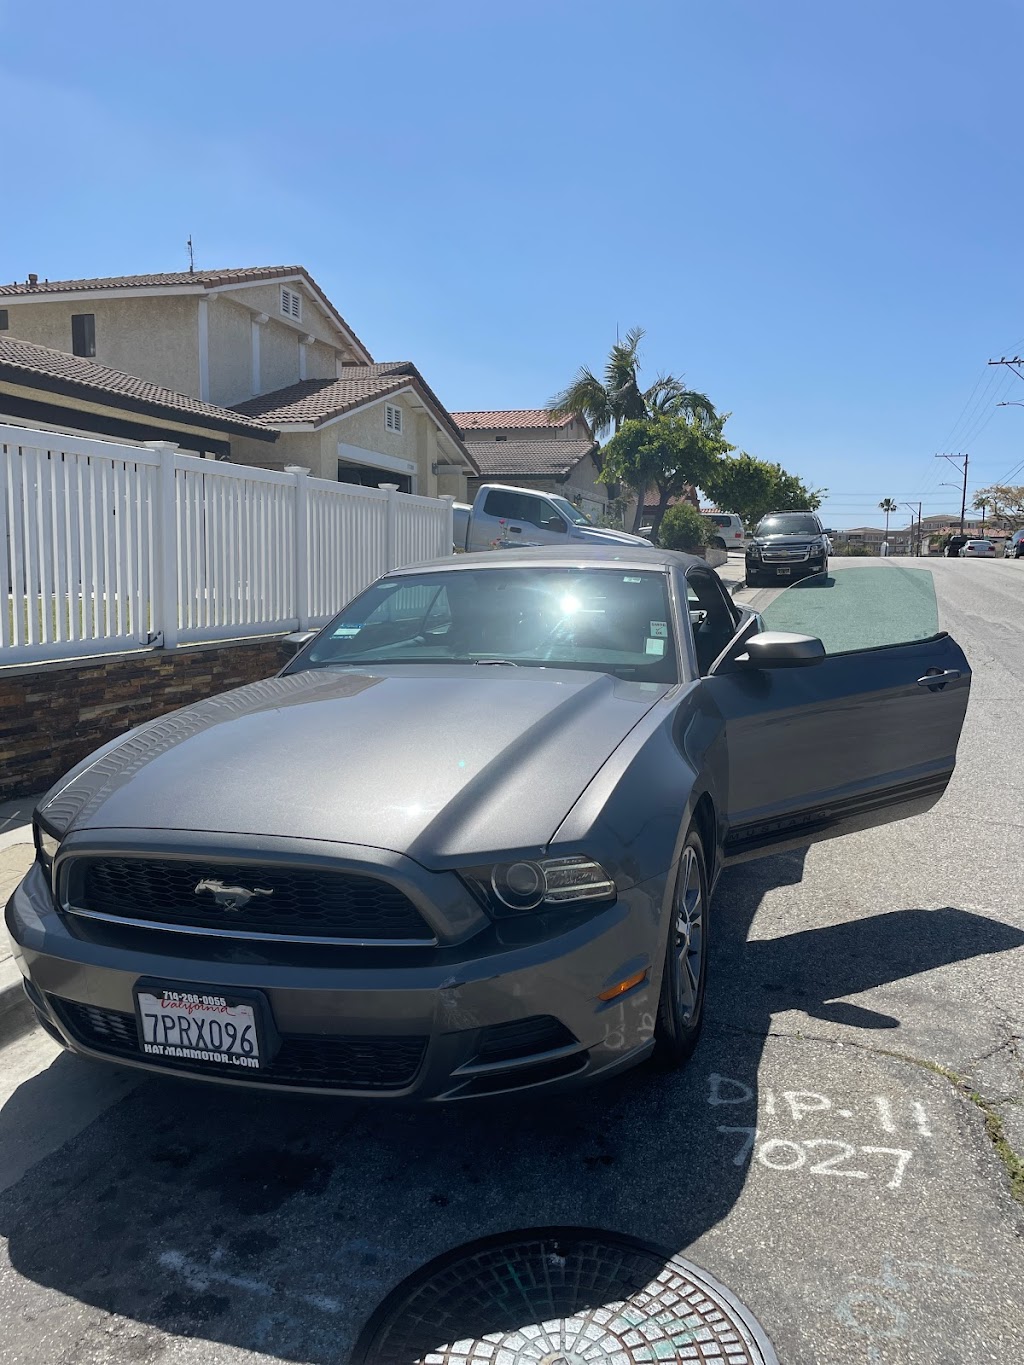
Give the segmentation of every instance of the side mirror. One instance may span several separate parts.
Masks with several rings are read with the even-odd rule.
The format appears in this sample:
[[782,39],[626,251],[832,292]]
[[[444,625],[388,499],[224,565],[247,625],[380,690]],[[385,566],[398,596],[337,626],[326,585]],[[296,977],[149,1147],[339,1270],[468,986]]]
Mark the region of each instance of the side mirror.
[[746,668],[758,669],[764,668],[800,667],[817,664],[824,660],[826,653],[824,646],[820,639],[800,634],[776,631],[764,631],[749,638],[746,642],[746,653],[737,656],[736,662]]
[[290,647],[293,654],[296,654],[319,632],[315,630],[309,630],[301,632],[295,632],[285,636],[282,642],[285,646]]
[[559,533],[567,533],[567,527],[565,522],[562,517],[556,514],[545,523],[547,531]]

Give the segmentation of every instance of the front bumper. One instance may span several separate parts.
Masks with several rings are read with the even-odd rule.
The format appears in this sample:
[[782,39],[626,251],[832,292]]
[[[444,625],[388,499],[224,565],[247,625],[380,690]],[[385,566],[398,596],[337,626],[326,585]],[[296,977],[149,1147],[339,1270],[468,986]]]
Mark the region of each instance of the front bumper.
[[[669,873],[623,891],[612,905],[561,921],[557,930],[538,940],[523,919],[490,928],[454,948],[298,950],[249,952],[243,942],[215,946],[184,934],[129,931],[116,944],[73,929],[54,908],[46,878],[35,864],[7,903],[6,920],[27,992],[43,1027],[70,1051],[159,1073],[255,1088],[412,1101],[449,1100],[543,1088],[561,1088],[610,1074],[642,1060],[652,1048],[663,954],[662,918]],[[143,977],[197,991],[242,989],[262,993],[292,1064],[286,1075],[277,1063],[267,1072],[214,1072],[192,1063],[143,1058],[134,1035],[133,986]],[[597,996],[614,983],[646,968],[646,980],[611,1004]],[[324,1057],[344,1060],[333,1072]]]
[[748,554],[745,558],[745,566],[748,576],[779,579],[785,581],[824,573],[827,559],[823,556],[785,562],[767,561],[752,557]]

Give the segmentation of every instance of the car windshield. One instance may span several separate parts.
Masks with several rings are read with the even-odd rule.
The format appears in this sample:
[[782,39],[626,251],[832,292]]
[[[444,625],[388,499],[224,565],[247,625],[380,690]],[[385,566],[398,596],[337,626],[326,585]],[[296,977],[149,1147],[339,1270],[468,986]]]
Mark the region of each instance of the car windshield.
[[591,518],[561,496],[552,496],[550,500],[566,517],[571,523],[579,525],[593,525]]
[[817,520],[813,515],[804,513],[795,513],[770,516],[763,519],[757,527],[756,536],[766,536],[784,534],[821,534]]
[[519,566],[505,568],[455,569],[383,578],[350,603],[295,660],[287,672],[328,667],[404,664],[505,664],[599,671],[630,680],[670,683],[677,681],[674,634],[666,575],[657,571]]

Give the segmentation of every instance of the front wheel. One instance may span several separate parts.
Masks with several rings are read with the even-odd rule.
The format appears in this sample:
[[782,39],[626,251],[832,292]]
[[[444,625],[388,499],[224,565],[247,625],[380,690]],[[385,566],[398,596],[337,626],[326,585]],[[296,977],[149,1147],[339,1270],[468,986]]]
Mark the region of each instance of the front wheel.
[[684,1064],[695,1049],[703,1023],[707,968],[708,926],[708,894],[705,858],[701,840],[695,828],[691,828],[686,837],[679,865],[664,967],[655,1036],[655,1061],[663,1067],[674,1068]]
[[760,585],[760,578],[749,570],[745,570],[745,586],[750,587],[756,587]]

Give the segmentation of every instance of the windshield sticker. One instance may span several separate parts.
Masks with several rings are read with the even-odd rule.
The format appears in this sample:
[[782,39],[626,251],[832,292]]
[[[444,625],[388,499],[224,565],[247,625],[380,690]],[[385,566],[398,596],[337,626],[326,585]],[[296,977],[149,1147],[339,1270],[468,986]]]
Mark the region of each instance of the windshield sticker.
[[343,625],[337,627],[332,633],[332,638],[352,637],[358,634],[362,628],[362,625]]
[[662,621],[652,621],[650,624],[650,633],[652,637],[663,638],[667,638],[667,623]]
[[663,656],[665,652],[665,639],[661,638],[647,638],[645,654],[657,656]]
[[627,576],[629,575],[623,577],[623,582],[628,583],[640,583],[643,581],[641,576]]

